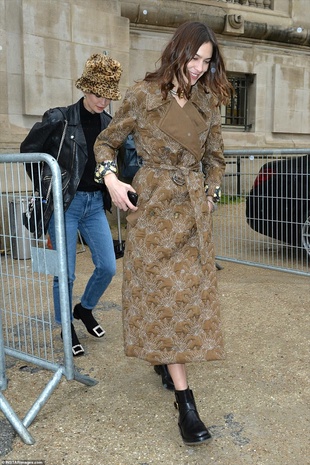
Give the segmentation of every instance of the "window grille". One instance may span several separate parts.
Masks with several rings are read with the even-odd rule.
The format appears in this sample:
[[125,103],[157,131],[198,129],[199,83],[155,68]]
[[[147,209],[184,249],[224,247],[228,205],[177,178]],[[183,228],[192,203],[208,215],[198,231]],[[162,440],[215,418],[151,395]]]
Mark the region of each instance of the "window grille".
[[233,74],[228,72],[228,78],[234,89],[234,95],[231,96],[230,101],[227,106],[222,106],[221,110],[222,118],[222,122],[223,126],[227,126],[234,127],[238,129],[242,129],[245,131],[249,131],[252,126],[248,121],[249,105],[249,87],[253,84],[254,80],[254,76],[249,74],[241,75]]

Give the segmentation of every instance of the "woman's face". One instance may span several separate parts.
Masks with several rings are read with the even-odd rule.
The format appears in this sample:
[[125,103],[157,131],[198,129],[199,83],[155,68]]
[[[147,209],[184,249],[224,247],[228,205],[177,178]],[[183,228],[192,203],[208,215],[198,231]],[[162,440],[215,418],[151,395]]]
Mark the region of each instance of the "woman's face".
[[208,69],[211,61],[213,50],[213,46],[211,42],[203,43],[198,50],[193,58],[188,62],[187,67],[190,77],[192,87],[198,80]]
[[99,97],[92,93],[85,93],[84,100],[84,107],[90,112],[94,114],[95,113],[102,113],[103,110],[109,105],[111,100],[107,99],[104,97]]

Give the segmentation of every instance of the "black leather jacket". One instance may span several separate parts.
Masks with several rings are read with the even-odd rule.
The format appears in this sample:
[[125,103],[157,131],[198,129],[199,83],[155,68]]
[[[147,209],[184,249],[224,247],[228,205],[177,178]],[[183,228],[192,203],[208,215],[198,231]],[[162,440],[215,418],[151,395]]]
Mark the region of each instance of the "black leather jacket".
[[[87,151],[87,146],[80,119],[79,101],[67,107],[59,107],[51,109],[45,112],[42,118],[42,121],[35,124],[21,145],[20,150],[23,153],[47,153],[51,155],[56,159],[66,120],[68,123],[61,152],[58,159],[58,163],[60,167],[62,176],[63,201],[64,211],[66,211],[75,195],[78,186],[84,171],[88,156]],[[49,166],[46,163],[43,168],[42,178],[42,190],[45,196],[51,179],[51,174]],[[26,164],[26,168],[28,175],[32,178],[35,189],[39,191],[39,173],[31,170],[31,164]],[[109,114],[104,111],[100,114],[101,122],[101,130],[105,129],[109,124],[112,118]],[[47,208],[44,214],[44,223],[46,225],[53,211],[52,200],[50,200]]]

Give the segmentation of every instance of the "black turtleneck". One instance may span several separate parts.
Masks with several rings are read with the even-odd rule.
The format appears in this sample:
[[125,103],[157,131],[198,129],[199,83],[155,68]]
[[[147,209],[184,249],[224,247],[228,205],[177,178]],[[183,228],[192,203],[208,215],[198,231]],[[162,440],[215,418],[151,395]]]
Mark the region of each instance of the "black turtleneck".
[[84,106],[83,101],[83,97],[80,101],[80,113],[81,123],[85,137],[87,145],[88,155],[88,159],[81,179],[77,190],[82,191],[91,192],[103,189],[103,185],[99,184],[94,181],[94,175],[96,164],[93,148],[95,141],[97,137],[101,131],[101,123],[100,114],[96,113],[93,114],[87,110]]

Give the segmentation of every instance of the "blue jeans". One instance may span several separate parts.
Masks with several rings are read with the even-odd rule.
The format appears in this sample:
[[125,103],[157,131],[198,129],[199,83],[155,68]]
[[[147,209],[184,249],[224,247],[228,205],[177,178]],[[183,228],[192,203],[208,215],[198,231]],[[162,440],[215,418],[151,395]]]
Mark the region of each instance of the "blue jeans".
[[[102,295],[107,288],[116,272],[116,260],[113,242],[109,224],[103,206],[103,197],[101,191],[91,192],[87,192],[77,191],[76,194],[64,215],[64,221],[66,241],[68,274],[68,284],[70,309],[72,309],[72,297],[73,285],[75,278],[77,235],[79,230],[90,250],[95,268],[87,284],[81,299],[81,303],[83,307],[90,310],[94,308]],[[57,323],[61,323],[61,319],[58,277],[55,275],[53,285],[53,295],[54,301],[55,319]],[[54,214],[52,216],[49,224],[48,231],[53,248],[56,249]]]

